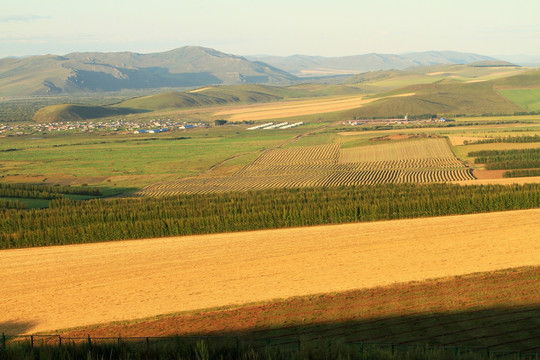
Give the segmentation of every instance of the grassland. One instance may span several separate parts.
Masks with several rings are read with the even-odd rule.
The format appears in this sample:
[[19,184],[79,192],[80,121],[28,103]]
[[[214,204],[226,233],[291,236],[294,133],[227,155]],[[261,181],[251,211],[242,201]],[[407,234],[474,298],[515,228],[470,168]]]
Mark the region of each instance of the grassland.
[[501,93],[506,97],[523,108],[529,111],[540,111],[540,89],[515,89],[511,90],[502,90]]
[[360,74],[350,78],[347,82],[351,84],[360,84],[374,88],[378,88],[383,91],[418,84],[432,84],[437,82],[458,83],[463,83],[482,82],[519,75],[526,73],[531,70],[525,68],[504,66],[500,67],[495,66],[489,67],[479,67],[463,65],[438,65],[440,66],[420,67],[416,69],[408,69],[400,71],[391,70],[389,71],[379,71]]
[[[0,271],[5,276],[0,300],[0,311],[3,315],[2,332],[36,332],[108,322],[148,317],[162,314],[312,294],[345,291],[404,282],[538,264],[539,209],[521,211],[381,222],[172,238],[0,251]],[[20,326],[23,319],[28,326]]]

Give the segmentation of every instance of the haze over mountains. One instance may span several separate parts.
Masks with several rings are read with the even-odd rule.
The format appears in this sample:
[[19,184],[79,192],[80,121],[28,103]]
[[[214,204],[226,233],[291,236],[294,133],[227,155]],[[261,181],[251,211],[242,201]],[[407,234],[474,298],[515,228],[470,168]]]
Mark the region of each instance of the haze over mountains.
[[405,55],[377,54],[327,58],[323,57],[299,55],[284,57],[269,56],[248,58],[221,52],[208,48],[188,46],[161,53],[140,54],[131,52],[115,52],[105,53],[95,52],[73,53],[62,56],[52,55],[36,56],[24,58],[8,58],[0,59],[0,96],[52,95],[136,89],[182,88],[222,84],[289,84],[301,80],[301,76],[316,76],[357,73],[376,70],[403,69],[408,67],[438,64],[465,64],[483,61],[496,61],[492,58],[480,55],[447,51],[439,52],[410,53]]
[[295,55],[286,57],[272,56],[253,56],[248,58],[267,63],[297,76],[303,76],[332,75],[341,73],[348,74],[380,70],[389,70],[393,69],[398,70],[416,66],[426,66],[438,64],[466,64],[484,61],[492,61],[497,60],[491,57],[475,54],[450,51],[430,51],[428,52],[421,52],[398,55],[390,54],[378,54],[374,53],[362,55],[339,57],[325,57],[317,56]]

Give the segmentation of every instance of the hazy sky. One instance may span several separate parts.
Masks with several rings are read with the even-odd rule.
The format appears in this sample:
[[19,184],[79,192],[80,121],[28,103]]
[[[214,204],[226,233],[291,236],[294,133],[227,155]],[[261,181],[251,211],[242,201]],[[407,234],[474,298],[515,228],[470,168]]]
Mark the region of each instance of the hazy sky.
[[450,50],[479,53],[485,55],[518,54],[540,55],[540,0],[406,0],[323,0],[152,0],[94,0],[85,2],[62,0],[13,0],[4,2],[0,7],[0,57],[36,54],[64,54],[76,51],[131,51],[143,53],[164,51],[188,45],[198,45],[240,55],[270,54],[275,55],[288,55],[299,54],[329,56],[339,56],[371,53],[398,53],[433,50]]

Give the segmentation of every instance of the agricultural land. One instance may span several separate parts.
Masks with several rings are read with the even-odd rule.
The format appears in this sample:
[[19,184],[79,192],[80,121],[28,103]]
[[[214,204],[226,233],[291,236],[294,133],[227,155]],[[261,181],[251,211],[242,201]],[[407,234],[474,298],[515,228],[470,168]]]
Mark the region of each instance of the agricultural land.
[[[463,65],[437,65],[400,70],[372,71],[346,78],[283,86],[254,84],[218,85],[210,81],[184,89],[146,90],[137,87],[127,91],[0,99],[0,269],[3,279],[0,295],[0,332],[8,335],[59,334],[76,337],[183,336],[231,336],[243,339],[280,339],[284,344],[308,341],[366,342],[421,345],[488,347],[495,351],[540,352],[539,314],[540,216],[540,70],[507,64],[486,63]],[[285,75],[274,69],[277,81]]]

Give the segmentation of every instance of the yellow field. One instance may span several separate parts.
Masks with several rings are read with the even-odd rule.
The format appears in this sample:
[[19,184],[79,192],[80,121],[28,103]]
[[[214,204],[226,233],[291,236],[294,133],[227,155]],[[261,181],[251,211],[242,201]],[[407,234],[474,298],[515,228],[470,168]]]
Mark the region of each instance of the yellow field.
[[327,226],[129,241],[0,251],[0,272],[2,276],[2,290],[0,294],[0,333],[31,333],[98,323],[148,317],[162,314],[312,294],[342,291],[477,272],[540,264],[540,209],[519,211]]
[[[241,107],[237,107],[216,112],[212,115],[217,116],[228,115],[228,120],[233,121],[239,121],[250,120],[254,121],[316,114],[347,110],[357,108],[379,99],[367,99],[363,96],[355,96],[346,98],[342,97],[331,99],[322,99],[295,101],[278,102],[269,104],[264,104]],[[395,95],[400,97],[414,95],[414,93]]]
[[456,159],[446,139],[442,138],[435,138],[431,139],[427,139],[417,139],[406,141],[388,141],[375,145],[343,149],[341,152],[340,162],[345,163],[359,162],[378,161],[409,160],[414,159],[435,159],[444,158]]

